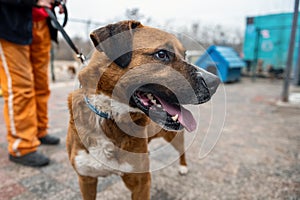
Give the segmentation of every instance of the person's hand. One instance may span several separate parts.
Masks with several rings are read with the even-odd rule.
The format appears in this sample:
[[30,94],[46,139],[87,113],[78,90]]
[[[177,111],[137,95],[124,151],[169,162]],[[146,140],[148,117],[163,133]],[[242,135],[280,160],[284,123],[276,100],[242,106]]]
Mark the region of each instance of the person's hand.
[[38,0],[37,2],[37,6],[44,7],[46,7],[51,8],[51,4],[54,3],[54,0]]
[[63,14],[64,13],[64,9],[62,5],[57,6],[59,7],[59,14]]
[[[59,8],[59,14],[63,14],[64,12],[64,8],[60,3]],[[63,2],[61,3],[66,4],[67,0],[63,0]]]

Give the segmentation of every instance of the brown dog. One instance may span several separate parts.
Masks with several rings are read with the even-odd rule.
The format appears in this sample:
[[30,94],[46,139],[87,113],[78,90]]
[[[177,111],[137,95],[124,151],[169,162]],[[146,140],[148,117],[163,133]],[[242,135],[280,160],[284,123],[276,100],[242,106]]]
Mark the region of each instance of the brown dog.
[[[196,121],[190,112],[181,105],[188,104],[200,104],[208,101],[215,92],[220,80],[215,76],[199,68],[187,63],[184,59],[185,50],[177,38],[173,35],[157,29],[143,26],[139,21],[123,21],[95,30],[90,36],[97,50],[93,55],[88,66],[78,73],[81,88],[71,93],[68,100],[70,113],[70,119],[67,140],[67,149],[71,163],[78,175],[82,195],[84,200],[94,200],[96,196],[97,177],[109,175],[113,173],[120,175],[128,188],[132,193],[132,199],[150,199],[150,167],[148,151],[148,142],[157,136],[162,137],[171,142],[179,152],[183,151],[183,128],[192,131],[196,129]],[[182,165],[186,165],[184,155],[180,161]],[[177,138],[176,131],[181,131]]]

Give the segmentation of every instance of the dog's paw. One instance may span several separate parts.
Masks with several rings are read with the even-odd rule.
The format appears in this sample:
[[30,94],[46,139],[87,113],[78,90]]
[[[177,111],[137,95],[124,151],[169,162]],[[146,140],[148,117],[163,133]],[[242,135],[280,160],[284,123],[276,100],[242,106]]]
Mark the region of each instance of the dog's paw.
[[186,175],[188,172],[188,167],[184,165],[180,165],[179,168],[179,174],[182,175]]

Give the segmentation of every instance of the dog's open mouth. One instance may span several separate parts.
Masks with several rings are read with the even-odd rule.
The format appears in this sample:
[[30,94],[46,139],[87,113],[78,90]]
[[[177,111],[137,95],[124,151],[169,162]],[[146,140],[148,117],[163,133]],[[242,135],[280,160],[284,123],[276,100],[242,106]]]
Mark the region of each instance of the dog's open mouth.
[[153,93],[140,90],[136,90],[131,98],[131,104],[134,102],[135,105],[147,115],[155,122],[167,129],[172,130],[179,130],[185,128],[190,132],[195,130],[197,125],[196,121],[193,116],[191,112],[180,105],[176,97],[173,93],[170,97],[172,99],[172,103],[171,103],[165,99],[164,95],[160,95],[156,93]]

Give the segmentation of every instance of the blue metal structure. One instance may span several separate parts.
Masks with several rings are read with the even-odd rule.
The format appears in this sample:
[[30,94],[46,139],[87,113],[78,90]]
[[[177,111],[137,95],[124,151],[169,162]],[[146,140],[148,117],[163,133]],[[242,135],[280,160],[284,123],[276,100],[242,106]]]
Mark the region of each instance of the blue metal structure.
[[237,81],[240,79],[241,73],[241,68],[245,67],[246,65],[244,61],[238,56],[238,54],[233,48],[225,46],[219,46],[211,45],[206,51],[195,63],[196,65],[209,71],[217,75],[218,75],[222,82],[230,82]]
[[[293,17],[293,13],[280,13],[278,14],[274,14],[259,16],[251,17],[247,17],[247,24],[245,32],[244,47],[243,46],[244,60],[246,60],[255,63],[259,60],[263,60],[263,68],[265,71],[270,64],[275,69],[282,68],[284,69],[286,65],[291,30]],[[300,21],[298,17],[297,33],[295,49],[293,59],[294,67],[297,59],[298,49],[298,43],[300,27]]]

